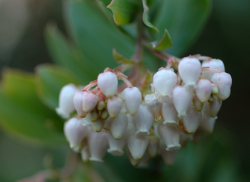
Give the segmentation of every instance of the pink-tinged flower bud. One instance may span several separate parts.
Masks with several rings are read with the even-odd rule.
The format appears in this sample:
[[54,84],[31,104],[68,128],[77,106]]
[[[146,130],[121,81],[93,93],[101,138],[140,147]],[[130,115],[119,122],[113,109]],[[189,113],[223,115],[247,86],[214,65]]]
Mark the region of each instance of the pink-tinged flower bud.
[[193,134],[188,134],[181,132],[180,139],[180,143],[182,147],[185,147],[188,142],[193,140]]
[[217,96],[213,96],[213,101],[210,103],[208,103],[209,111],[211,117],[216,117],[222,105],[222,101],[220,99],[219,100]]
[[167,147],[166,150],[169,151],[177,150],[182,146],[179,144],[180,134],[180,130],[175,126],[177,125],[172,124],[168,124],[164,125],[163,123],[159,123],[158,126],[158,131],[161,138],[163,140]]
[[99,97],[94,94],[90,92],[86,92],[88,93],[85,93],[82,103],[82,105],[83,111],[87,113],[91,111],[95,108],[97,103],[98,103]]
[[91,161],[103,162],[102,158],[103,158],[108,148],[108,134],[104,132],[98,132],[100,133],[95,132],[91,132],[89,135],[88,139],[90,155],[91,157],[88,159]]
[[180,118],[186,115],[186,112],[190,105],[193,97],[193,93],[192,89],[191,89],[187,87],[180,86],[176,86],[173,90],[173,103],[178,113],[178,117],[180,117]]
[[153,84],[156,92],[161,95],[164,96],[170,96],[171,98],[171,93],[177,82],[177,76],[174,72],[173,70],[169,69],[162,69],[155,74],[153,78]]
[[82,148],[81,153],[81,157],[84,162],[87,162],[88,161],[90,156],[88,146],[86,146]]
[[177,125],[178,115],[178,114],[173,103],[163,103],[162,106],[162,110],[161,110],[164,120],[163,124],[172,123],[176,123]]
[[62,118],[67,119],[69,118],[71,113],[75,110],[73,100],[75,94],[78,90],[76,86],[72,84],[68,84],[68,85],[63,86],[60,92],[59,99],[59,107],[57,108],[56,109],[57,114],[61,116]]
[[122,113],[120,113],[117,118],[113,119],[111,119],[110,126],[110,131],[112,134],[114,138],[118,140],[118,139],[122,138],[122,137],[124,134],[127,128],[128,124],[128,119],[126,114]]
[[78,91],[74,96],[73,101],[75,109],[77,112],[79,117],[83,118],[86,117],[87,113],[83,111],[82,104],[83,99],[86,92],[80,91]]
[[110,97],[114,96],[117,91],[118,84],[118,80],[116,74],[111,72],[104,72],[106,73],[102,73],[98,75],[98,86],[102,92],[106,97]]
[[162,119],[161,118],[161,109],[162,105],[159,101],[158,103],[158,99],[156,95],[157,94],[149,94],[145,96],[145,102],[147,105],[147,106],[153,115],[156,120]]
[[100,118],[99,117],[96,121],[92,122],[92,127],[95,132],[100,132],[102,130],[105,123],[105,121]]
[[212,85],[210,81],[205,79],[202,79],[198,81],[196,90],[196,94],[200,101],[203,103],[207,102],[211,94],[212,90]]
[[201,128],[205,131],[209,133],[212,133],[214,128],[215,120],[216,122],[217,117],[207,117],[203,115],[202,118],[200,125]]
[[122,156],[124,154],[123,150],[125,146],[126,142],[126,137],[124,136],[118,140],[114,138],[110,133],[108,137],[109,145],[109,149],[107,151],[110,153],[115,156]]
[[[202,67],[206,67],[218,69],[222,71],[222,72],[226,72],[225,71],[224,63],[221,60],[217,59],[213,59],[208,61],[203,61],[202,66]],[[213,76],[216,73],[212,71],[202,71],[202,74],[209,80],[211,80]]]
[[199,99],[196,94],[195,96],[194,94],[193,99],[192,101],[194,106],[197,111],[202,111],[203,105],[203,104]]
[[108,99],[107,105],[107,109],[109,114],[111,118],[116,118],[119,114],[121,112],[122,106],[122,101],[119,97],[115,96],[113,97]]
[[66,137],[70,144],[70,146],[74,151],[78,151],[81,147],[81,143],[84,138],[88,133],[88,127],[82,125],[82,119],[76,118],[71,118],[71,119],[66,122],[65,121],[64,128],[64,132]]
[[130,151],[133,158],[137,160],[141,159],[143,156],[146,150],[148,143],[148,136],[147,136],[140,134],[132,134],[128,139],[128,147]]
[[127,147],[127,154],[132,165],[136,167],[137,166],[139,165],[140,161],[141,160],[138,160],[134,159],[132,155],[131,154],[131,153]]
[[122,98],[124,101],[126,108],[130,115],[134,116],[137,112],[138,109],[140,105],[142,100],[142,96],[140,90],[136,87],[132,87],[134,88],[127,88],[123,90],[122,94]]
[[195,86],[200,76],[201,70],[201,64],[199,60],[195,58],[190,58],[186,57],[181,60],[178,67],[178,70],[182,80],[185,82],[185,86],[189,86],[190,85]]
[[92,124],[90,116],[91,116],[89,112],[89,115],[88,113],[86,117],[82,119],[82,122],[83,126],[91,126]]
[[163,148],[161,148],[160,152],[162,157],[164,161],[167,166],[172,166],[174,164],[177,152],[177,150],[173,151],[168,151]]
[[223,100],[227,99],[230,95],[232,82],[232,78],[231,78],[230,74],[223,72],[221,73],[217,73],[213,75],[212,79],[211,79],[213,83],[215,83],[218,87],[219,92],[218,93],[217,95],[219,99]]
[[154,120],[154,118],[152,114],[146,105],[142,104],[141,104],[135,116],[132,117],[133,122],[136,129],[137,129],[136,134],[142,133],[146,133],[148,136],[150,133],[149,131],[153,124]]
[[201,121],[202,115],[202,113],[197,111],[193,106],[190,106],[188,110],[187,111],[187,115],[183,117],[183,122],[185,129],[188,133],[194,133],[197,129]]
[[152,158],[156,157],[159,151],[160,143],[160,139],[156,136],[152,136],[154,135],[148,137],[149,140],[147,150],[148,155]]

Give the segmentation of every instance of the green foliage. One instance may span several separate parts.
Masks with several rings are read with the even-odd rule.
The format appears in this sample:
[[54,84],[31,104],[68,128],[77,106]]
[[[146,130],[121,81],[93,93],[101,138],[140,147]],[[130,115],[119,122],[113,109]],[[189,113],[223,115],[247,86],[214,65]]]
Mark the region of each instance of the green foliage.
[[160,40],[153,42],[151,42],[151,44],[152,48],[158,51],[160,51],[170,47],[173,44],[169,34],[167,30],[165,29],[164,35],[163,36]]
[[147,0],[143,0],[143,6],[144,10],[143,15],[143,21],[145,25],[151,28],[156,32],[158,32],[158,30],[149,20],[149,14],[148,10],[149,12],[149,7],[147,5]]

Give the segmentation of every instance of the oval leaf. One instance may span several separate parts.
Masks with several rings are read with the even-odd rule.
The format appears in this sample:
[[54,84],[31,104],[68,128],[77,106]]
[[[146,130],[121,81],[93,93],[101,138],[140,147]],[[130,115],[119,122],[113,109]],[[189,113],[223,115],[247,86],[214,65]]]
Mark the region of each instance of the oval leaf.
[[148,13],[149,9],[147,5],[147,0],[143,0],[142,3],[143,1],[143,6],[144,10],[143,15],[143,20],[144,24],[151,28],[156,32],[158,32],[158,29],[147,19],[149,19],[148,16],[149,16]]
[[135,64],[135,61],[131,60],[125,58],[121,55],[114,49],[113,50],[113,56],[115,60],[119,63],[128,64]]
[[153,42],[151,42],[151,47],[156,50],[159,51],[163,50],[172,46],[172,44],[173,44],[169,34],[167,30],[165,29],[164,35],[163,36],[160,40]]

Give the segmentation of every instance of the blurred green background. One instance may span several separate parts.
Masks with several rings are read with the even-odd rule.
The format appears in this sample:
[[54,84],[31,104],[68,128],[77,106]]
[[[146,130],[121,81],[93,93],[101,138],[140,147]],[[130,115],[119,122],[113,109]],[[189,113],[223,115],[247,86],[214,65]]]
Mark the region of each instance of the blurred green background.
[[[230,73],[233,79],[232,92],[230,98],[224,102],[219,114],[213,135],[207,135],[197,144],[190,143],[187,147],[179,152],[176,163],[173,167],[166,167],[160,159],[152,160],[148,169],[134,169],[126,158],[117,158],[106,156],[106,161],[110,161],[109,166],[111,170],[118,163],[122,166],[117,168],[113,172],[117,175],[122,176],[123,181],[140,181],[147,171],[148,181],[158,180],[175,181],[249,181],[250,159],[250,138],[248,135],[250,127],[248,109],[250,87],[248,79],[250,40],[250,0],[214,0],[211,15],[201,33],[193,45],[184,53],[179,57],[191,54],[200,54],[223,60],[226,68],[226,72]],[[57,25],[64,35],[69,37],[64,21],[62,0],[0,0],[0,66],[1,72],[7,67],[16,68],[30,72],[34,72],[34,68],[41,63],[53,63],[46,46],[44,33],[47,23],[52,22]],[[38,171],[44,169],[44,160],[45,156],[52,156],[54,164],[58,167],[63,167],[68,151],[67,147],[48,148],[29,144],[23,143],[8,135],[0,129],[0,182],[11,182],[32,175]],[[105,171],[104,178],[108,181],[117,181],[115,178],[111,180],[109,172]],[[124,169],[129,171],[131,176],[128,176]],[[99,166],[106,165],[101,163]],[[160,174],[162,171],[164,175]]]

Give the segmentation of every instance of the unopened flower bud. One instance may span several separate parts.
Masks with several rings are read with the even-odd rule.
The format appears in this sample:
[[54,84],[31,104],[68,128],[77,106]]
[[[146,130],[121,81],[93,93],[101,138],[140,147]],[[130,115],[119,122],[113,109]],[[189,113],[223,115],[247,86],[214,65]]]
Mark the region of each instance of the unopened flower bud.
[[92,120],[91,122],[91,117],[90,113],[88,114],[87,115],[85,118],[83,118],[82,122],[83,126],[91,126]]
[[197,111],[193,106],[190,106],[188,110],[187,111],[187,115],[183,117],[183,122],[185,129],[188,133],[194,133],[197,129],[201,121],[202,115],[202,113]]
[[178,117],[182,117],[186,115],[186,112],[190,105],[193,97],[193,93],[192,89],[191,89],[187,87],[180,86],[176,86],[173,90],[173,103],[178,113]]
[[122,101],[119,97],[115,96],[113,97],[108,99],[107,105],[107,109],[111,118],[116,118],[119,114],[121,112],[122,106]]
[[105,123],[105,121],[100,118],[99,117],[96,121],[92,122],[92,127],[95,132],[100,132],[102,130]]
[[208,100],[209,103],[213,102],[213,96],[210,96]]
[[70,146],[74,151],[78,151],[81,147],[81,143],[84,138],[88,133],[88,127],[82,125],[82,119],[78,118],[71,118],[71,119],[67,121],[64,125],[64,132],[66,137],[70,144]]
[[163,148],[160,150],[160,152],[162,157],[164,161],[167,166],[172,166],[174,163],[176,156],[177,152],[176,150],[174,151],[168,151]]
[[201,64],[199,60],[195,58],[191,58],[187,57],[181,60],[178,67],[178,70],[182,80],[185,82],[185,86],[186,86],[190,85],[195,86],[200,76],[201,70]]
[[88,159],[92,161],[103,162],[102,158],[103,158],[108,148],[108,134],[104,132],[98,132],[100,133],[95,132],[91,132],[89,135],[88,139],[90,156],[92,156]]
[[218,73],[214,74],[211,80],[218,86],[218,93],[217,95],[219,99],[223,100],[227,99],[230,95],[232,82],[232,78],[231,78],[230,74],[223,72],[222,73]]
[[159,102],[157,97],[156,94],[149,94],[145,96],[145,102],[147,105],[147,106],[153,115],[156,120],[162,119],[161,118],[161,110],[162,104]]
[[128,139],[128,147],[130,151],[133,158],[137,160],[141,159],[143,156],[146,150],[148,143],[148,136],[147,136],[140,134],[132,134]]
[[210,81],[205,79],[202,79],[198,81],[196,90],[196,94],[200,101],[203,103],[207,102],[207,101],[209,98],[211,94],[212,90],[212,86]]
[[156,136],[152,136],[154,135],[148,137],[149,141],[148,143],[147,152],[151,158],[152,158],[156,157],[159,151],[160,143],[160,139]]
[[203,130],[209,133],[212,133],[214,128],[215,120],[216,122],[217,117],[207,117],[203,115],[200,125]]
[[86,92],[81,91],[77,91],[79,92],[75,93],[73,100],[74,105],[75,109],[77,112],[79,117],[83,118],[86,117],[87,113],[83,111],[82,104],[83,99]]
[[108,137],[109,145],[109,149],[107,151],[110,153],[115,156],[122,156],[124,154],[123,150],[125,146],[126,142],[126,137],[124,136],[118,140],[114,138],[110,133]]
[[102,73],[98,75],[98,86],[102,92],[106,97],[110,97],[114,96],[117,91],[118,84],[118,80],[116,74],[111,72],[104,72],[106,73]]
[[87,162],[88,161],[90,156],[88,146],[86,146],[82,148],[81,153],[81,157],[84,162]]
[[59,99],[59,107],[57,108],[56,109],[57,114],[61,116],[62,118],[67,119],[69,118],[71,113],[75,110],[73,100],[75,94],[78,90],[76,86],[72,84],[68,84],[68,85],[63,86],[60,92]]
[[130,151],[129,150],[128,148],[127,150],[127,154],[132,165],[136,167],[137,166],[139,165],[140,161],[141,160],[138,160],[134,159]]
[[97,105],[97,110],[100,111],[104,109],[105,107],[106,106],[104,101],[102,100],[100,100]]
[[213,86],[212,89],[212,93],[213,95],[217,95],[219,91],[218,92],[218,87],[217,86]]
[[[222,71],[223,73],[225,70],[224,64],[221,60],[217,59],[211,59],[213,60],[203,61],[202,66],[202,67],[206,67],[218,69]],[[202,71],[202,73],[208,80],[212,80],[211,79],[215,73],[216,72],[210,71]]]
[[220,99],[219,100],[217,96],[213,96],[213,100],[212,102],[208,104],[210,115],[212,117],[216,117],[222,105],[222,101]]
[[99,115],[98,112],[99,111],[93,110],[87,115],[91,115],[89,116],[92,122],[96,121]]
[[149,131],[153,124],[154,120],[154,118],[152,114],[146,105],[142,104],[141,104],[135,116],[132,117],[133,122],[135,127],[137,130],[136,134],[142,133],[146,133],[148,136],[150,133]]
[[88,93],[85,93],[82,103],[82,107],[84,112],[88,112],[87,113],[91,111],[95,108],[97,103],[98,103],[99,97],[94,94],[90,92],[86,92]]
[[202,111],[203,105],[203,104],[199,99],[196,94],[195,96],[194,94],[193,99],[192,101],[194,106],[197,111]]
[[102,110],[100,116],[103,120],[106,120],[109,116],[109,114],[107,110]]
[[156,92],[161,95],[164,96],[171,96],[171,93],[177,82],[177,76],[174,72],[173,70],[169,69],[162,69],[155,74],[153,78],[153,84]]
[[161,110],[163,118],[164,118],[164,120],[163,124],[172,123],[177,123],[178,118],[178,114],[173,103],[163,103],[162,106],[162,110]]
[[118,140],[118,139],[122,138],[122,137],[124,134],[127,128],[128,124],[128,119],[126,114],[122,113],[120,113],[117,118],[111,119],[110,126],[110,131],[112,134],[114,138]]
[[142,97],[140,90],[136,87],[132,87],[134,88],[127,88],[123,90],[122,94],[122,98],[124,101],[126,108],[130,115],[134,116],[137,112],[137,110],[138,110],[141,103]]
[[179,144],[180,134],[180,130],[175,126],[177,125],[172,124],[168,124],[164,125],[163,123],[159,123],[158,126],[158,131],[161,138],[163,140],[167,147],[166,150],[168,151],[177,150],[182,146]]

